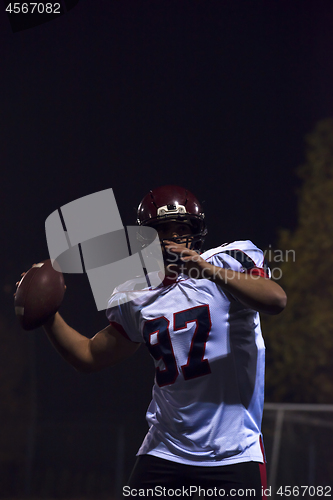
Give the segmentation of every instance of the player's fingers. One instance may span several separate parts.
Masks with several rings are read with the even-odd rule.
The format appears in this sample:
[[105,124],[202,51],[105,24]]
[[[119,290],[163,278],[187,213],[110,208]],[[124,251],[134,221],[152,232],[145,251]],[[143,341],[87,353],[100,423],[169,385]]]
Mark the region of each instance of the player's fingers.
[[173,243],[175,242],[171,242],[167,244],[166,243],[166,248],[180,252],[187,251],[188,249],[182,245],[178,244]]
[[22,272],[24,273],[21,273],[21,279],[15,283],[17,284],[15,285],[17,285],[21,282],[19,281],[22,281],[22,278],[25,276],[26,272]]
[[[23,272],[22,274],[21,272],[21,280],[17,282],[16,283],[17,286],[25,275],[26,273],[27,275],[27,272]],[[32,265],[32,267],[36,265],[36,263]]]
[[188,260],[197,261],[200,256],[194,251],[186,248],[184,248],[180,255]]
[[20,280],[16,282],[16,286],[18,286],[18,285],[21,281],[23,277],[25,274],[26,273],[22,273],[21,275],[21,279]]

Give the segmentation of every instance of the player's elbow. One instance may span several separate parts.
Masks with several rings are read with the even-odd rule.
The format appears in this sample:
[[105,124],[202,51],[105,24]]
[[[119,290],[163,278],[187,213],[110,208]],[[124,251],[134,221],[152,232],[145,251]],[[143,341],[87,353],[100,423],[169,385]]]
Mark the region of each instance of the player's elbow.
[[73,367],[77,372],[84,374],[88,374],[93,373],[99,371],[103,368],[102,364],[92,356],[85,351],[85,355],[78,356],[74,357],[74,356],[67,360]]
[[89,374],[98,372],[106,368],[112,367],[113,366],[117,364],[117,361],[110,360],[108,363],[103,363],[105,364],[99,363],[85,364],[81,364],[74,367],[77,372],[84,374]]
[[84,374],[89,374],[94,372],[97,371],[91,363],[88,363],[81,360],[75,359],[71,359],[65,358],[66,361],[74,368],[76,372]]
[[281,313],[285,308],[287,304],[287,296],[283,289],[279,287],[279,289],[275,291],[271,298],[270,305],[266,313],[272,315],[276,315]]

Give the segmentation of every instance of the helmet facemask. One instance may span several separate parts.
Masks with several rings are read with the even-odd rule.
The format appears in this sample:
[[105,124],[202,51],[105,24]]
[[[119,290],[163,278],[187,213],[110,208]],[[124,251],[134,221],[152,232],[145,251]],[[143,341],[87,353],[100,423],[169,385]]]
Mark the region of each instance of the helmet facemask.
[[186,234],[172,237],[160,237],[165,265],[175,264],[173,265],[182,265],[183,263],[179,254],[174,254],[166,249],[166,243],[171,241],[177,244],[181,244],[186,248],[193,250],[200,254],[204,239],[203,233],[200,230],[200,221],[195,220],[187,215],[183,216],[177,217],[165,217],[163,221],[149,225],[159,233],[159,229],[166,223],[174,222],[175,223],[186,224],[189,230]]

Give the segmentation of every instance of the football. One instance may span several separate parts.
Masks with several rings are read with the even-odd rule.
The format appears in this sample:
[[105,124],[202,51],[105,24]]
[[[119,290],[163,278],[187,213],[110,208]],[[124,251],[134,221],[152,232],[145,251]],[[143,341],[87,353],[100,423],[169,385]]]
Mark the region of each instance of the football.
[[51,260],[48,259],[32,266],[27,273],[26,272],[18,285],[14,300],[15,312],[23,329],[26,330],[32,330],[41,326],[53,315],[57,312],[62,302],[65,291],[65,284],[63,274],[55,270],[52,266]]

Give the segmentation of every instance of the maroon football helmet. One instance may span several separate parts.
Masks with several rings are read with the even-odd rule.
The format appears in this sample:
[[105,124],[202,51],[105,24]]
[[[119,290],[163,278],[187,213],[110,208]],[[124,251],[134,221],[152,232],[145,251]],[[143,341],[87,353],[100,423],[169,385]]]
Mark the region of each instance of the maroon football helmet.
[[166,185],[168,186],[162,186],[150,191],[143,199],[140,204],[137,211],[137,224],[157,228],[160,223],[174,221],[188,224],[191,230],[191,235],[189,239],[190,249],[200,250],[207,232],[204,213],[200,204],[196,197],[188,190],[178,186]]

